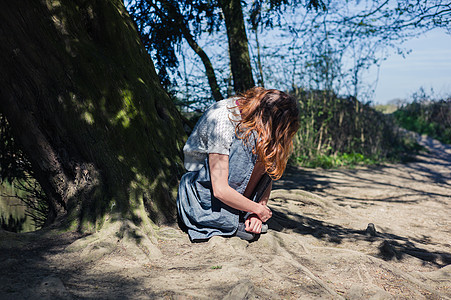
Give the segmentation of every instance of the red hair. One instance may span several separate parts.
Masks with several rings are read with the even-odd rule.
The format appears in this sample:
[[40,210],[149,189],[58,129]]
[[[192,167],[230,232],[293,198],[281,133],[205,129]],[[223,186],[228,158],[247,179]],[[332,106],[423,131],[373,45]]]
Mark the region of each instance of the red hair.
[[263,162],[266,172],[275,180],[280,179],[286,167],[287,161],[292,148],[292,139],[299,127],[299,113],[296,99],[292,96],[278,90],[272,89],[265,89],[261,87],[255,87],[240,95],[237,102],[241,115],[241,120],[237,123],[235,131],[238,138],[242,139],[248,144],[251,139],[256,141],[252,152],[257,155],[259,160]]

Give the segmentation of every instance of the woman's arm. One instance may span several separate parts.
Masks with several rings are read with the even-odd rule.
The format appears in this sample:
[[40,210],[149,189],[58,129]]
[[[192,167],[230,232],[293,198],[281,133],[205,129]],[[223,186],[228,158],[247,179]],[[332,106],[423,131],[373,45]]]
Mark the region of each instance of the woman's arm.
[[267,205],[270,195],[272,189],[272,185],[273,181],[271,181],[268,186],[261,198],[261,200],[259,202],[260,204]]
[[272,211],[263,203],[257,203],[247,198],[229,186],[228,181],[229,160],[229,156],[223,154],[209,153],[209,164],[213,195],[218,199],[230,207],[247,212],[254,213],[265,223],[272,215]]
[[[261,232],[262,226],[262,221],[256,215],[252,214],[245,221],[245,230],[249,232],[257,233],[257,234]],[[271,181],[261,198],[259,204],[264,205],[266,206],[269,199],[270,194],[272,187],[272,181]]]

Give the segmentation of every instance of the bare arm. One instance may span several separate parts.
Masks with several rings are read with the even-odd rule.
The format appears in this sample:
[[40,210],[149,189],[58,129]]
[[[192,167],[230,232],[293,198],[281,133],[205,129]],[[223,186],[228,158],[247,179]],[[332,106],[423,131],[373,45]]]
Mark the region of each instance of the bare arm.
[[262,196],[262,197],[259,203],[265,205],[267,205],[270,195],[272,188],[272,182],[273,184],[272,180],[269,184],[269,185]]
[[[249,232],[256,233],[260,233],[262,228],[262,221],[257,215],[253,214],[252,213],[245,221],[245,230]],[[266,206],[269,199],[270,194],[272,187],[272,181],[271,181],[268,187],[265,191],[260,200],[259,204],[264,205]]]
[[247,198],[229,186],[228,182],[229,156],[221,154],[211,153],[209,155],[209,164],[213,195],[218,199],[230,207],[247,212],[254,213],[265,223],[272,215],[270,209],[263,203],[257,203]]

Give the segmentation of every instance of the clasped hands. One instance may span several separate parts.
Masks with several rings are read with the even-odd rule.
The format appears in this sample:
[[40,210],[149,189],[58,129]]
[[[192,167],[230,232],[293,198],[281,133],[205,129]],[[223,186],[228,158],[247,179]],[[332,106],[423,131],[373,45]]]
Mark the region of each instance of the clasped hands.
[[262,223],[267,221],[272,216],[272,212],[271,211],[266,205],[262,204],[261,206],[261,210],[258,212],[250,215],[245,221],[245,231],[257,234],[261,233]]

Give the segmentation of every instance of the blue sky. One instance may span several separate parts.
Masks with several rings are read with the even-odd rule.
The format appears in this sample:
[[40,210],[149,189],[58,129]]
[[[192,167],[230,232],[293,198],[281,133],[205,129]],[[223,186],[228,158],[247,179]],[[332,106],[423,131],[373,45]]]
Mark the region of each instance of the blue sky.
[[[439,95],[451,95],[451,35],[446,33],[442,30],[437,29],[424,35],[406,42],[402,46],[413,51],[404,58],[400,55],[395,54],[391,54],[386,61],[383,61],[379,72],[379,78],[375,93],[374,102],[384,104],[395,98],[408,99],[411,94],[416,91],[422,86],[427,90],[433,88],[435,93]],[[377,77],[377,70],[373,70],[368,79],[373,80]]]

